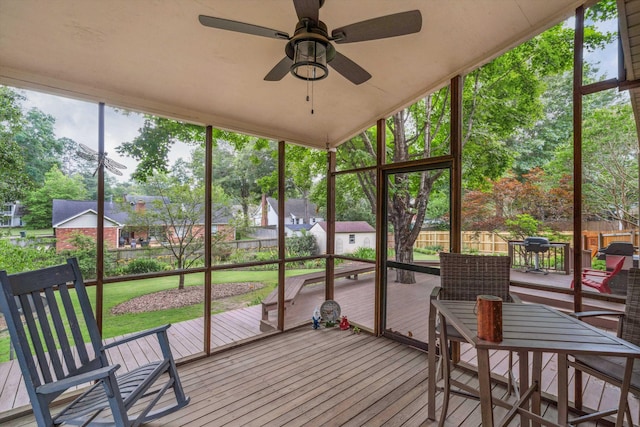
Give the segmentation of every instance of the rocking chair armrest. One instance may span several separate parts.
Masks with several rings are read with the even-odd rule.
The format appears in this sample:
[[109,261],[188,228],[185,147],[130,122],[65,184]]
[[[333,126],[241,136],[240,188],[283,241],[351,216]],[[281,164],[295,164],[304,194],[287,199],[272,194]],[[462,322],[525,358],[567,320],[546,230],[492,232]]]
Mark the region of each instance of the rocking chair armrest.
[[165,325],[143,331],[127,336],[121,339],[107,344],[103,344],[101,350],[104,350],[118,346],[122,344],[136,340],[150,335],[164,333],[165,335],[167,330],[171,325],[167,324]]
[[602,277],[605,277],[611,274],[611,272],[606,271],[602,270],[592,269],[585,268],[587,269],[583,269],[582,274],[583,278],[586,275],[590,275]]
[[36,392],[43,395],[62,392],[74,386],[106,378],[120,368],[119,364],[102,367],[88,372],[68,377],[54,382],[44,384],[36,388]]

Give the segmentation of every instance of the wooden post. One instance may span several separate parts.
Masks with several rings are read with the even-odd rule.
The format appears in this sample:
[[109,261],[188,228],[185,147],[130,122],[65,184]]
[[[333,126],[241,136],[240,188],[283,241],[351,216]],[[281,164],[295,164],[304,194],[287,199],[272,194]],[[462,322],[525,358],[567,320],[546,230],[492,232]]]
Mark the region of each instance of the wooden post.
[[278,213],[279,211],[277,228],[278,234],[278,287],[278,319],[277,323],[279,331],[284,331],[285,303],[285,273],[286,269],[285,258],[286,254],[285,249],[285,236],[284,223],[285,201],[285,141],[278,141]]
[[212,164],[212,157],[213,153],[212,148],[213,141],[212,126],[210,125],[206,127],[205,152],[205,229],[204,237],[205,245],[204,251],[205,257],[205,268],[206,266],[204,285],[204,351],[207,355],[211,354],[211,308],[212,280],[211,276],[213,273],[211,269],[211,250],[212,240],[211,236],[212,224],[212,179],[213,175]]
[[326,275],[325,299],[330,300],[334,299],[334,291],[335,279],[333,276],[335,272],[335,261],[336,221],[336,148],[329,148],[327,151],[327,245],[326,249],[327,253],[327,259],[325,267]]
[[387,239],[385,223],[387,218],[383,218],[384,209],[383,205],[386,201],[382,192],[384,175],[381,167],[386,163],[386,137],[385,139],[386,126],[385,119],[378,119],[377,124],[376,155],[376,188],[377,192],[376,199],[376,257],[375,280],[374,315],[374,334],[377,336],[381,335],[384,325],[384,316],[385,308],[383,307],[384,301],[383,295],[383,290],[385,286],[383,282],[386,278],[386,268],[383,262],[383,258],[386,259],[387,248],[386,247]]
[[97,220],[96,252],[97,256],[96,263],[96,319],[99,331],[102,333],[103,327],[103,307],[104,289],[103,285],[104,275],[104,200],[105,196],[104,191],[104,148],[105,139],[104,118],[105,114],[104,111],[105,105],[102,101],[99,105],[98,153],[99,157],[97,180],[98,187],[97,192]]
[[461,209],[462,189],[462,101],[463,81],[462,76],[458,75],[451,79],[451,113],[450,123],[451,145],[451,154],[453,158],[453,163],[450,180],[451,178],[451,210],[450,214],[451,222],[451,246],[449,251],[459,253],[462,249]]
[[[584,39],[584,6],[576,8],[575,20],[574,53],[573,110],[573,142],[574,168],[573,172],[574,192],[573,207],[574,211],[573,234],[573,243],[574,249],[573,260],[574,270],[573,274],[574,286],[574,312],[582,311],[581,261],[582,251],[580,247],[582,230],[582,104],[583,45]],[[582,405],[582,378],[581,371],[577,370],[575,374],[574,391],[576,409],[580,409]]]

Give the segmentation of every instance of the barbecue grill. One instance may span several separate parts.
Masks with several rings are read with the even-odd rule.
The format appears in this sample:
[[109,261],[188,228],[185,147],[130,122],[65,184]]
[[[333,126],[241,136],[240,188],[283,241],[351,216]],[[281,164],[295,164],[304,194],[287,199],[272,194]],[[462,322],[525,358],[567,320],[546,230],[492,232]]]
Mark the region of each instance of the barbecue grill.
[[550,247],[549,240],[543,237],[528,237],[524,239],[524,246],[526,254],[533,254],[534,262],[533,268],[529,268],[524,272],[541,272],[547,274],[548,272],[540,268],[540,254],[548,252]]

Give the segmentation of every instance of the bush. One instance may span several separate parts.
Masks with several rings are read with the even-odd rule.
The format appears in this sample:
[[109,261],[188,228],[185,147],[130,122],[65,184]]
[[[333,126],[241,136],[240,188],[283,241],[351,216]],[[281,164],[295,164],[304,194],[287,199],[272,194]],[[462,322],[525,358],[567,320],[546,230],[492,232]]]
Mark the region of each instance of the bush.
[[154,259],[144,258],[136,258],[129,262],[124,269],[125,274],[139,274],[162,271],[166,269],[167,265],[161,262]]
[[430,255],[438,254],[439,252],[443,251],[443,246],[439,245],[434,245],[436,246],[426,246],[423,248],[415,248],[414,251],[420,253]]
[[358,247],[351,255],[354,257],[364,259],[371,260],[375,260],[376,253],[375,249],[371,248],[362,247]]
[[286,243],[287,249],[291,257],[300,257],[314,255],[318,253],[318,247],[316,239],[314,235],[307,232],[304,229],[301,235],[291,237],[287,239]]

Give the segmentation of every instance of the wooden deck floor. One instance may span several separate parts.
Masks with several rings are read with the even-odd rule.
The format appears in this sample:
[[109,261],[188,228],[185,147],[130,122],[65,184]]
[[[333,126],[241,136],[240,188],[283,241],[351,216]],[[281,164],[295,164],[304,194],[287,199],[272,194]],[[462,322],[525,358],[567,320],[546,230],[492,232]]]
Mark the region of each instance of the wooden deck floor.
[[[203,360],[180,366],[181,375],[193,400],[188,409],[180,412],[179,419],[168,419],[157,425],[224,425],[225,419],[232,425],[318,425],[329,413],[336,414],[335,421],[326,425],[363,425],[357,423],[399,425],[433,425],[425,421],[426,387],[426,354],[383,338],[377,339],[365,334],[353,335],[335,329],[315,331],[305,327],[230,349]],[[429,277],[414,286],[390,283],[390,294],[396,314],[391,313],[392,320],[417,338],[426,340],[426,322],[430,289],[438,283],[438,277]],[[212,316],[212,348],[232,347],[260,334],[261,307],[254,306]],[[354,323],[373,328],[373,275],[364,275],[357,281],[343,279],[336,281],[336,298],[342,306],[342,310]],[[175,357],[179,359],[202,352],[203,318],[172,325],[170,329],[170,340]],[[0,412],[28,404],[17,363],[0,363]],[[289,327],[302,323],[309,323],[313,308],[324,300],[324,285],[304,287],[295,304],[287,310],[285,324]],[[454,397],[448,425],[480,425],[476,402]],[[156,350],[152,342],[141,342],[111,356],[126,369],[145,362],[145,356],[152,356]],[[617,389],[604,386],[600,381],[586,379],[586,404],[591,408],[616,398]],[[552,357],[546,357],[542,390],[553,395],[556,391],[556,366]],[[496,372],[503,375],[507,372],[506,355],[497,353],[491,357]],[[467,362],[475,365],[474,352],[466,348],[462,358]],[[633,414],[637,416],[638,400],[631,398]]]
[[[147,425],[154,426],[380,426],[435,426],[437,422],[427,419],[427,354],[421,351],[384,338],[377,338],[364,333],[357,335],[337,329],[324,329],[298,328],[270,338],[250,343],[180,367],[179,371],[186,393],[192,398],[189,407]],[[453,396],[445,426],[481,426],[478,402]],[[33,425],[33,418],[26,416],[3,423],[4,427]],[[551,420],[556,418],[554,405],[543,404],[543,415]],[[476,379],[461,371],[454,371],[455,376],[472,384]],[[504,395],[504,387],[496,386],[493,394]],[[438,415],[442,397],[440,392],[437,397]],[[503,415],[506,411],[498,407],[496,417]],[[500,359],[505,355],[494,354],[493,359]],[[516,419],[511,425],[519,425]]]

